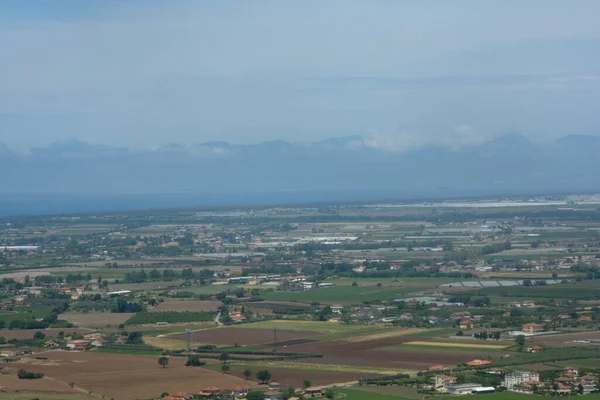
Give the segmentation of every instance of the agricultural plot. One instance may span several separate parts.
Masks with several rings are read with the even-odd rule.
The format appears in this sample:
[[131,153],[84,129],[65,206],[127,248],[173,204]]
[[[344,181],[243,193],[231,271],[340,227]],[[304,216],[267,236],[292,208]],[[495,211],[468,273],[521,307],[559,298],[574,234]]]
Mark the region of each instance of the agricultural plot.
[[410,342],[406,342],[401,346],[417,346],[422,347],[441,348],[452,349],[483,350],[481,349],[490,350],[504,350],[507,346],[488,344],[480,344],[453,342],[447,342],[425,341],[412,341]]
[[413,348],[407,347],[390,351],[389,347],[400,345],[407,342],[414,341],[409,335],[387,337],[371,340],[342,340],[320,341],[288,346],[285,351],[298,352],[306,352],[323,354],[324,358],[302,361],[308,363],[362,367],[385,368],[397,371],[417,371],[425,369],[431,364],[456,365],[477,357],[487,357],[488,352],[480,350],[471,352],[462,350],[444,351],[434,348],[427,349],[423,348]]
[[[283,343],[291,341],[296,341],[319,333],[315,331],[308,331],[277,329],[276,331],[271,329],[251,329],[226,327],[222,328],[209,329],[192,332],[192,340],[195,346],[202,344],[225,345],[233,345],[237,344],[241,346],[266,345],[276,342]],[[185,341],[185,334],[174,334],[166,336],[170,339]]]
[[[170,357],[168,368],[160,368],[157,362],[157,357],[132,355],[106,354],[96,352],[74,353],[57,351],[43,353],[49,360],[39,361],[26,367],[30,371],[40,372],[57,382],[67,385],[73,381],[78,388],[108,398],[128,399],[149,398],[156,398],[163,392],[175,392],[179,391],[198,392],[202,389],[209,386],[216,386],[225,389],[235,386],[243,386],[252,387],[257,385],[252,382],[205,368],[195,368],[185,367],[185,358]],[[28,381],[29,387],[22,390],[36,390],[37,381]]]
[[592,346],[595,348],[599,346],[597,345],[583,343],[587,340],[599,341],[597,342],[600,343],[600,331],[593,331],[591,332],[572,333],[564,334],[546,335],[535,337],[535,342],[537,345],[549,347],[562,347],[585,346]]
[[157,304],[159,305],[152,309],[155,311],[176,311],[180,312],[184,311],[188,311],[192,312],[197,311],[217,311],[218,307],[223,304],[219,301],[213,301],[191,300],[168,300]]
[[94,331],[84,328],[49,328],[45,329],[33,329],[11,330],[0,330],[0,336],[5,338],[8,341],[12,339],[22,340],[25,339],[32,339],[36,332],[42,332],[47,336],[54,337],[58,336],[59,332],[64,332],[64,334],[71,334],[75,333],[86,334]]
[[[301,387],[305,379],[308,380],[315,386],[324,385],[335,383],[343,383],[355,381],[361,378],[365,378],[383,376],[372,369],[340,367],[328,368],[326,366],[314,364],[300,364],[292,365],[291,363],[279,362],[257,362],[245,361],[230,364],[230,374],[240,378],[244,378],[243,371],[249,369],[253,374],[262,369],[267,369],[272,375],[272,379],[283,384],[284,386]],[[220,372],[221,365],[209,365],[207,368]]]
[[133,313],[111,313],[107,312],[101,313],[65,313],[61,314],[60,318],[81,327],[97,328],[109,326],[117,326],[123,323],[132,316],[135,314]]
[[308,302],[306,303],[317,302],[328,304],[337,304],[335,303],[347,304],[362,303],[363,301],[390,300],[406,294],[422,290],[425,288],[409,287],[381,287],[381,288],[369,286],[370,287],[352,286],[340,286],[330,288],[298,292],[275,292],[267,293],[263,296],[268,300]]

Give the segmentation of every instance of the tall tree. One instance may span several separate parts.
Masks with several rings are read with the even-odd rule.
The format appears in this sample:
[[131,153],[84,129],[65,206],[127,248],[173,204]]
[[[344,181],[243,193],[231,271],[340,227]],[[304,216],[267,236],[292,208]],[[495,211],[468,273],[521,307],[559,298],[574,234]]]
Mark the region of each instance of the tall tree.
[[162,368],[166,368],[169,362],[169,359],[167,357],[163,356],[158,359],[158,363]]

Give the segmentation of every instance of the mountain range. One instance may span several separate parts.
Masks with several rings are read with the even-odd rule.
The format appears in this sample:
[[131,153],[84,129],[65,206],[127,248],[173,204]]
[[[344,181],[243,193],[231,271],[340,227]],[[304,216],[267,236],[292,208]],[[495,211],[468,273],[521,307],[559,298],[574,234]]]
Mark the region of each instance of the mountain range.
[[360,198],[429,197],[540,193],[546,192],[597,191],[600,187],[600,137],[576,135],[566,136],[547,144],[535,143],[521,134],[508,134],[483,143],[455,148],[434,144],[401,151],[391,151],[373,147],[361,136],[337,137],[310,144],[296,144],[280,140],[251,145],[237,145],[224,142],[210,142],[189,146],[172,144],[148,150],[139,150],[91,144],[75,140],[59,141],[45,147],[32,148],[26,153],[15,152],[0,144],[0,194],[49,194],[116,195],[182,193],[211,196],[216,201],[229,195],[286,193],[290,201],[299,193],[339,193],[339,200],[345,200],[343,193],[361,193]]

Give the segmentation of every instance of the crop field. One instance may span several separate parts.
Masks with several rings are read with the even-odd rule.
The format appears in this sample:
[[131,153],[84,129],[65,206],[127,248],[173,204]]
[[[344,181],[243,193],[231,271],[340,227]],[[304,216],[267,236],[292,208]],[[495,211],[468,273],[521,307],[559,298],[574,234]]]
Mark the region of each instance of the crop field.
[[213,301],[191,300],[168,300],[157,304],[159,305],[152,310],[155,311],[179,311],[177,312],[186,311],[217,311],[218,307],[222,304],[220,301]]
[[267,329],[272,331],[274,328],[278,329],[308,331],[314,331],[318,333],[337,332],[342,332],[353,331],[364,328],[360,326],[319,321],[308,321],[292,320],[288,321],[280,320],[271,320],[232,326],[233,329]]
[[86,327],[96,327],[117,326],[123,323],[132,316],[135,314],[131,313],[111,313],[107,312],[99,313],[72,313],[63,313],[60,318],[72,323],[77,326]]
[[413,341],[409,342],[405,342],[402,346],[412,346],[437,347],[449,348],[466,349],[472,349],[479,350],[477,349],[502,350],[508,346],[485,344],[462,343],[456,342],[446,342],[424,341]]
[[275,292],[267,293],[263,296],[268,300],[310,302],[317,302],[329,304],[337,304],[335,303],[348,304],[361,303],[364,301],[387,300],[392,300],[410,293],[417,292],[425,288],[419,287],[393,287],[351,286],[338,286],[329,288],[312,291],[296,292]]
[[[340,367],[327,368],[327,366],[311,364],[290,365],[290,363],[276,362],[257,362],[246,361],[242,362],[235,362],[230,364],[230,374],[243,379],[243,371],[249,369],[255,377],[256,372],[262,369],[267,369],[272,375],[272,379],[280,383],[284,386],[301,387],[304,380],[309,380],[314,386],[336,383],[352,382],[361,378],[383,376],[372,369]],[[207,368],[220,371],[221,366],[218,364],[206,366]]]
[[76,333],[85,334],[94,332],[85,328],[48,328],[46,329],[34,329],[12,330],[4,330],[0,331],[0,336],[4,337],[7,341],[13,339],[21,340],[26,339],[32,339],[35,333],[39,331],[43,333],[48,336],[55,337],[62,331],[66,334]]
[[564,334],[548,335],[537,336],[534,340],[537,345],[551,347],[571,347],[579,345],[597,347],[597,346],[586,344],[574,342],[572,341],[579,341],[583,340],[590,339],[600,340],[600,331],[595,331],[591,332],[571,333]]
[[298,361],[318,364],[341,365],[360,367],[369,367],[408,371],[416,371],[425,369],[432,364],[456,365],[474,358],[488,357],[488,352],[484,350],[469,351],[461,350],[444,351],[434,348],[413,348],[407,347],[390,351],[389,347],[398,345],[415,340],[407,336],[394,336],[374,340],[354,341],[341,340],[319,341],[287,346],[285,351],[298,352],[306,352],[323,354],[324,358]]
[[51,394],[58,394],[62,395],[67,394],[74,394],[79,393],[78,390],[70,388],[68,385],[69,382],[62,382],[46,377],[35,381],[33,385],[30,380],[25,380],[17,378],[17,371],[20,366],[14,365],[9,368],[8,374],[4,374],[0,375],[0,386],[4,387],[8,390],[14,391],[31,390],[33,389],[39,392]]
[[[409,394],[408,395],[402,392],[407,388],[397,387],[398,391],[396,395],[393,391],[394,388],[389,388],[382,392],[380,387],[363,387],[361,388],[354,388],[350,389],[346,388],[341,388],[335,389],[335,392],[343,396],[345,400],[395,400],[415,398]],[[534,396],[512,392],[500,392],[498,393],[476,395],[478,399],[485,400],[531,400]],[[452,396],[452,400],[463,400],[472,399],[473,397],[469,395],[465,396]],[[598,400],[599,396],[592,394],[585,398],[592,400]]]
[[[255,345],[265,345],[275,342],[275,331],[271,329],[250,329],[225,327],[220,328],[201,330],[192,333],[192,340],[195,345],[202,344],[227,345],[233,345],[237,344],[242,346]],[[276,329],[276,341],[280,343],[300,339],[314,335],[318,333],[314,331],[302,331],[296,330]],[[185,341],[185,334],[174,334],[167,337],[170,339]]]
[[21,307],[14,311],[0,312],[0,319],[7,323],[13,320],[27,320],[48,317],[51,313],[52,307],[34,307],[26,309]]
[[52,392],[48,393],[40,391],[33,392],[23,391],[18,392],[0,393],[0,399],[15,400],[30,400],[34,399],[43,400],[97,400],[98,398],[92,395],[81,393],[66,393]]
[[[56,383],[67,385],[71,382],[75,383],[76,387],[108,398],[125,399],[148,398],[155,398],[163,392],[174,392],[178,391],[197,392],[208,386],[218,386],[224,389],[239,385],[251,387],[256,385],[252,382],[205,368],[195,368],[185,367],[185,358],[177,358],[171,357],[167,368],[161,368],[157,362],[157,357],[136,355],[105,354],[96,352],[75,353],[55,351],[43,353],[49,359],[44,361],[33,360],[34,364],[24,367],[35,372],[42,372]],[[35,380],[24,383],[29,387],[25,387],[21,390],[37,390],[38,384]]]

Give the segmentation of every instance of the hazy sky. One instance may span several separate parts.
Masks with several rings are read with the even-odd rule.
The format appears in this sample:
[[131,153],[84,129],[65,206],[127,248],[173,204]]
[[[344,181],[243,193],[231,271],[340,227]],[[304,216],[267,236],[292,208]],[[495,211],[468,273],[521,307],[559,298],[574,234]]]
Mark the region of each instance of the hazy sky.
[[251,143],[274,139],[304,142],[360,133],[381,146],[402,147],[428,142],[471,143],[509,131],[521,131],[540,141],[570,134],[600,134],[600,23],[600,1],[596,0],[469,0],[391,0],[213,1],[5,0],[0,3],[0,142],[16,148],[47,144],[58,139],[75,138],[95,143],[147,147],[174,142],[190,144],[211,140]]

